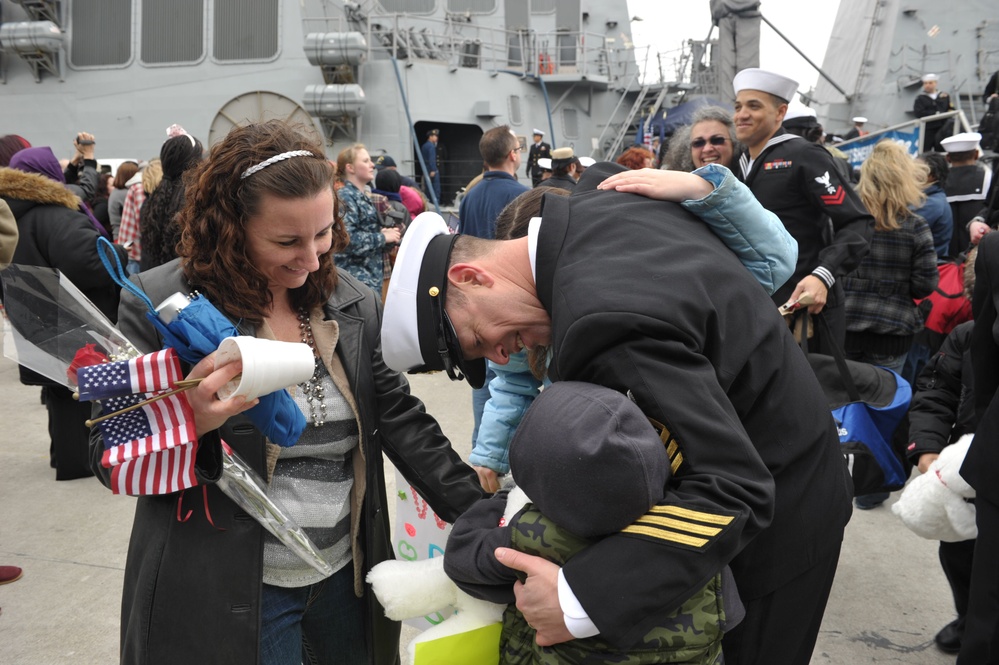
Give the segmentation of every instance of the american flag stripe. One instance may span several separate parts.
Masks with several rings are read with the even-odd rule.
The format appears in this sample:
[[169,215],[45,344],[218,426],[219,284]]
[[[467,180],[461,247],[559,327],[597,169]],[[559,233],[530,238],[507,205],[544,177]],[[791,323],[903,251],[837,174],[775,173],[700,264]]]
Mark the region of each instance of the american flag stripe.
[[197,483],[194,471],[194,465],[197,443],[192,442],[166,450],[149,454],[113,467],[111,478],[112,491],[116,494],[137,495],[168,494],[195,486]]
[[[195,440],[196,434],[193,412],[185,394],[180,393],[142,406],[138,410],[115,417],[99,423],[104,436],[106,449],[101,463],[107,468],[149,453],[168,449]],[[131,425],[138,418],[138,424]]]
[[192,422],[187,422],[176,428],[163,431],[156,435],[124,443],[105,450],[101,462],[106,469],[143,456],[167,450],[196,440],[196,430]]
[[181,370],[178,356],[172,347],[156,352],[128,360],[82,367],[78,371],[80,400],[93,400],[137,393],[155,392],[170,389],[176,381],[182,378]]

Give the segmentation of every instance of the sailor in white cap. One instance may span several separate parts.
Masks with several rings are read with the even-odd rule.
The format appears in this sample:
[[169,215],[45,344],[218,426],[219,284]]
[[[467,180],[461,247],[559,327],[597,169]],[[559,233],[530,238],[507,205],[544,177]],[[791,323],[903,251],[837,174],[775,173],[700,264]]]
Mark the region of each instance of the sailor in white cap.
[[[561,565],[508,548],[497,551],[499,562],[526,573],[534,602],[523,610],[540,643],[553,644],[597,634],[619,651],[638,645],[652,628],[653,608],[687,598],[729,562],[747,609],[742,642],[734,631],[725,631],[733,661],[807,665],[818,632],[850,512],[849,482],[833,421],[814,416],[829,410],[821,388],[760,285],[716,236],[680,206],[616,190],[617,186],[642,192],[647,178],[673,178],[655,191],[670,199],[693,179],[717,177],[714,204],[704,192],[679,194],[691,210],[722,215],[719,203],[753,199],[725,168],[709,165],[704,175],[654,170],[625,171],[618,165],[600,161],[590,168],[570,195],[543,194],[540,219],[524,209],[514,210],[515,224],[530,224],[526,237],[503,241],[448,235],[445,223],[430,212],[418,217],[406,232],[388,290],[381,339],[386,364],[401,371],[427,366],[471,373],[472,358],[484,357],[503,366],[520,350],[550,347],[552,381],[587,381],[627,394],[657,427],[673,463],[676,480],[646,518]],[[779,420],[781,435],[775,437],[773,423]]]
[[869,132],[864,129],[864,125],[868,122],[868,118],[861,116],[857,116],[852,118],[854,125],[844,136],[844,140],[848,140],[861,137],[868,135]]
[[[953,110],[948,93],[938,90],[938,78],[937,74],[927,73],[921,79],[923,84],[921,93],[915,99],[913,109],[914,115],[918,118],[922,118]],[[944,136],[937,136],[948,120],[943,119],[926,122],[923,126],[921,150],[939,149],[939,139]]]
[[543,141],[544,133],[541,129],[533,128],[533,142],[530,148],[527,163],[527,174],[532,180],[532,186],[537,186],[542,179],[542,170],[538,165],[538,160],[542,158],[549,158],[551,150],[550,144]]
[[551,151],[551,166],[552,172],[551,176],[542,180],[540,185],[546,187],[557,187],[571,191],[578,180],[579,161],[575,156],[572,147],[562,147]]
[[739,72],[733,82],[736,93],[734,121],[737,138],[747,147],[739,160],[739,171],[742,179],[766,208],[775,212],[798,243],[799,253],[795,273],[772,297],[778,306],[796,302],[807,293],[812,299],[806,310],[813,315],[824,311],[831,335],[824,329],[816,330],[809,344],[813,352],[832,354],[835,346],[843,347],[846,327],[843,288],[836,280],[857,268],[868,251],[874,222],[847,179],[839,172],[831,154],[821,146],[785,130],[781,125],[797,87],[794,79],[753,67]]
[[977,243],[990,229],[984,218],[987,199],[992,181],[993,173],[987,166],[979,162],[981,154],[980,142],[982,137],[978,132],[966,132],[947,137],[940,141],[951,167],[944,187],[953,215],[953,233],[950,248],[950,255],[955,257],[968,250],[970,246]]

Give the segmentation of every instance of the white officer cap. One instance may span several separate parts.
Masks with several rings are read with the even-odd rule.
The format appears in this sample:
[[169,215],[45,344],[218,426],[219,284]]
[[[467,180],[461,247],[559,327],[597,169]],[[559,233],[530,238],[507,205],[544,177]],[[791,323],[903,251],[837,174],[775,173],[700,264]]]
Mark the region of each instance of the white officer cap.
[[925,82],[936,81],[938,80],[938,76],[933,73],[928,73],[921,76],[921,81],[925,83]]
[[543,170],[552,170],[552,162],[551,158],[538,158],[537,162],[537,166]]
[[533,134],[536,135],[544,136],[545,132],[539,129],[535,128],[532,131]]
[[445,310],[445,301],[448,283],[447,273],[451,250],[457,235],[452,235],[440,215],[428,211],[419,215],[407,229],[399,250],[387,292],[381,332],[383,357],[388,367],[401,372],[424,372],[445,370],[454,381],[465,378],[473,388],[483,387],[485,376],[485,359],[467,360],[463,357],[456,333]]
[[862,124],[869,122],[867,118],[862,116],[852,117],[852,122]]
[[737,73],[733,80],[733,86],[736,94],[745,89],[764,91],[788,102],[793,98],[797,90],[798,82],[783,75],[758,68],[747,68]]
[[950,153],[959,152],[964,152],[976,150],[980,150],[980,143],[982,135],[976,132],[961,133],[942,139],[940,143],[946,152]]
[[585,168],[588,168],[597,162],[594,158],[587,156],[580,156],[579,159],[580,165]]

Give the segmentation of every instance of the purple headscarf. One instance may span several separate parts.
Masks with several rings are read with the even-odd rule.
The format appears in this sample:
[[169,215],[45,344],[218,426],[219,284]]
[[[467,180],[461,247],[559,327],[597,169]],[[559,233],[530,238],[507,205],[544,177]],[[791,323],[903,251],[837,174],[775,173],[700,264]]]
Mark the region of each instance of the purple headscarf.
[[[65,177],[58,161],[50,147],[32,147],[20,151],[14,154],[10,161],[10,167],[23,172],[39,174],[59,183],[65,185]],[[103,236],[110,239],[110,234],[96,218],[86,203],[81,201],[78,209],[87,216],[92,224],[99,232]]]
[[11,157],[9,166],[22,172],[40,174],[65,185],[65,178],[59,162],[50,147],[33,147],[20,150]]

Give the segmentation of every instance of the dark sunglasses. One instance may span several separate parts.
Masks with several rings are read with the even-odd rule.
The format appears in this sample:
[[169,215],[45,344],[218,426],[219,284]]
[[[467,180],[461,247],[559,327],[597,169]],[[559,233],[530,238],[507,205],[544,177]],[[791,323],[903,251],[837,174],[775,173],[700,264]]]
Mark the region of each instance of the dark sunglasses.
[[708,143],[714,146],[720,146],[725,144],[730,139],[727,137],[719,135],[715,135],[708,139],[700,138],[695,139],[690,143],[692,149],[701,149]]

